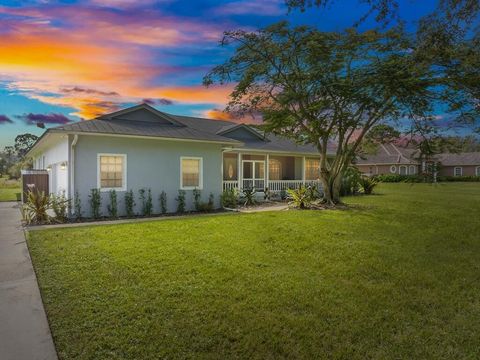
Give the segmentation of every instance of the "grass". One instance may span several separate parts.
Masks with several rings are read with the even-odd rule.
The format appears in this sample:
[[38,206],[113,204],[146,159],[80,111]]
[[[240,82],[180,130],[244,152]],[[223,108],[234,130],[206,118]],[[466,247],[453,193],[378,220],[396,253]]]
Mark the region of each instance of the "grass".
[[18,180],[8,180],[8,178],[0,176],[0,202],[3,201],[15,201],[17,200],[17,196],[16,194],[21,192],[21,182]]
[[372,359],[472,359],[480,357],[479,337],[480,329],[480,184],[444,184],[433,186],[422,184],[381,184],[376,195],[345,199],[353,208],[342,211],[296,211],[216,216],[120,225],[31,231],[28,242],[60,359],[254,358],[259,359],[315,358]]

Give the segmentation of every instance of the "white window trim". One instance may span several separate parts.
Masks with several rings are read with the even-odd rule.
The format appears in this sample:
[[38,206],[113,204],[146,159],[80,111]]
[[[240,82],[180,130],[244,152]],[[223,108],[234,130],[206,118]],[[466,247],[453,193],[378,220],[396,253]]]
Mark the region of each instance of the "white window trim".
[[[402,175],[409,175],[409,171],[408,166],[404,165],[400,165],[399,168],[399,174]],[[402,174],[402,169],[405,169],[405,174]]]
[[416,172],[416,167],[414,165],[410,165],[408,171],[410,175],[412,175],[416,174],[417,170]]
[[[203,190],[203,157],[185,156],[181,156],[180,159],[180,189],[183,190],[195,190],[193,189]],[[199,186],[183,186],[183,160],[199,160]]]
[[477,166],[475,170],[475,172],[476,176],[480,176],[480,166]]
[[[454,167],[454,171],[453,175],[457,177],[459,176],[463,176],[463,167]],[[460,175],[457,175],[456,172],[457,169],[460,169]]]
[[[113,190],[118,191],[126,191],[127,187],[127,155],[125,154],[111,153],[98,153],[97,156],[97,187],[101,192],[105,192]],[[123,157],[123,162],[122,187],[104,188],[101,187],[100,164],[100,157],[103,156],[119,156]]]
[[396,166],[395,165],[391,165],[393,166],[390,166],[390,173],[395,174],[397,170]]

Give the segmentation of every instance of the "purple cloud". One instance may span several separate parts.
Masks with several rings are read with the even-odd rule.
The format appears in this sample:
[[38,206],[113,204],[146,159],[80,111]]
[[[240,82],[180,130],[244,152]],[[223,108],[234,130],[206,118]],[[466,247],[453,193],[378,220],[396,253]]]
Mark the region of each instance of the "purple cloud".
[[119,96],[119,94],[118,93],[114,91],[108,92],[98,90],[89,88],[84,88],[76,86],[72,88],[62,88],[61,91],[63,93],[74,93],[78,94],[79,93],[89,94],[93,94],[105,96]]
[[13,122],[8,116],[4,115],[0,115],[0,124],[2,124],[13,123]]
[[141,101],[149,105],[172,105],[173,103],[174,102],[168,99],[162,98],[154,99],[146,98]]
[[43,114],[36,114],[30,113],[28,114],[20,115],[15,117],[23,120],[29,125],[37,125],[37,123],[50,124],[66,124],[73,121],[62,114],[57,113]]

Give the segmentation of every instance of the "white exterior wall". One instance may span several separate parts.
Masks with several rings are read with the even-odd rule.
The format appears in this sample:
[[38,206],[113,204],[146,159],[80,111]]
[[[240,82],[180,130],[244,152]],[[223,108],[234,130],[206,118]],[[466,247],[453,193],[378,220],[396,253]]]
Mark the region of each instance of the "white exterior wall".
[[[65,191],[65,196],[68,197],[68,152],[69,148],[68,141],[68,136],[65,136],[53,145],[38,155],[34,160],[34,169],[48,169],[50,166],[49,177],[49,187],[50,193],[59,194]],[[62,163],[66,164],[65,169],[61,169]]]

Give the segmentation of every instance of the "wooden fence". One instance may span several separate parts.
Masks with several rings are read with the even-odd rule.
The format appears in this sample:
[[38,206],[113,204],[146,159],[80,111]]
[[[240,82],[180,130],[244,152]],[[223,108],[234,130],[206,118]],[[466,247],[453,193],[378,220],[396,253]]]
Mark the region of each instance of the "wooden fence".
[[28,191],[38,191],[46,193],[44,194],[49,194],[49,176],[48,171],[44,170],[22,170],[22,182],[23,186],[22,193],[22,201],[25,202],[26,200]]

